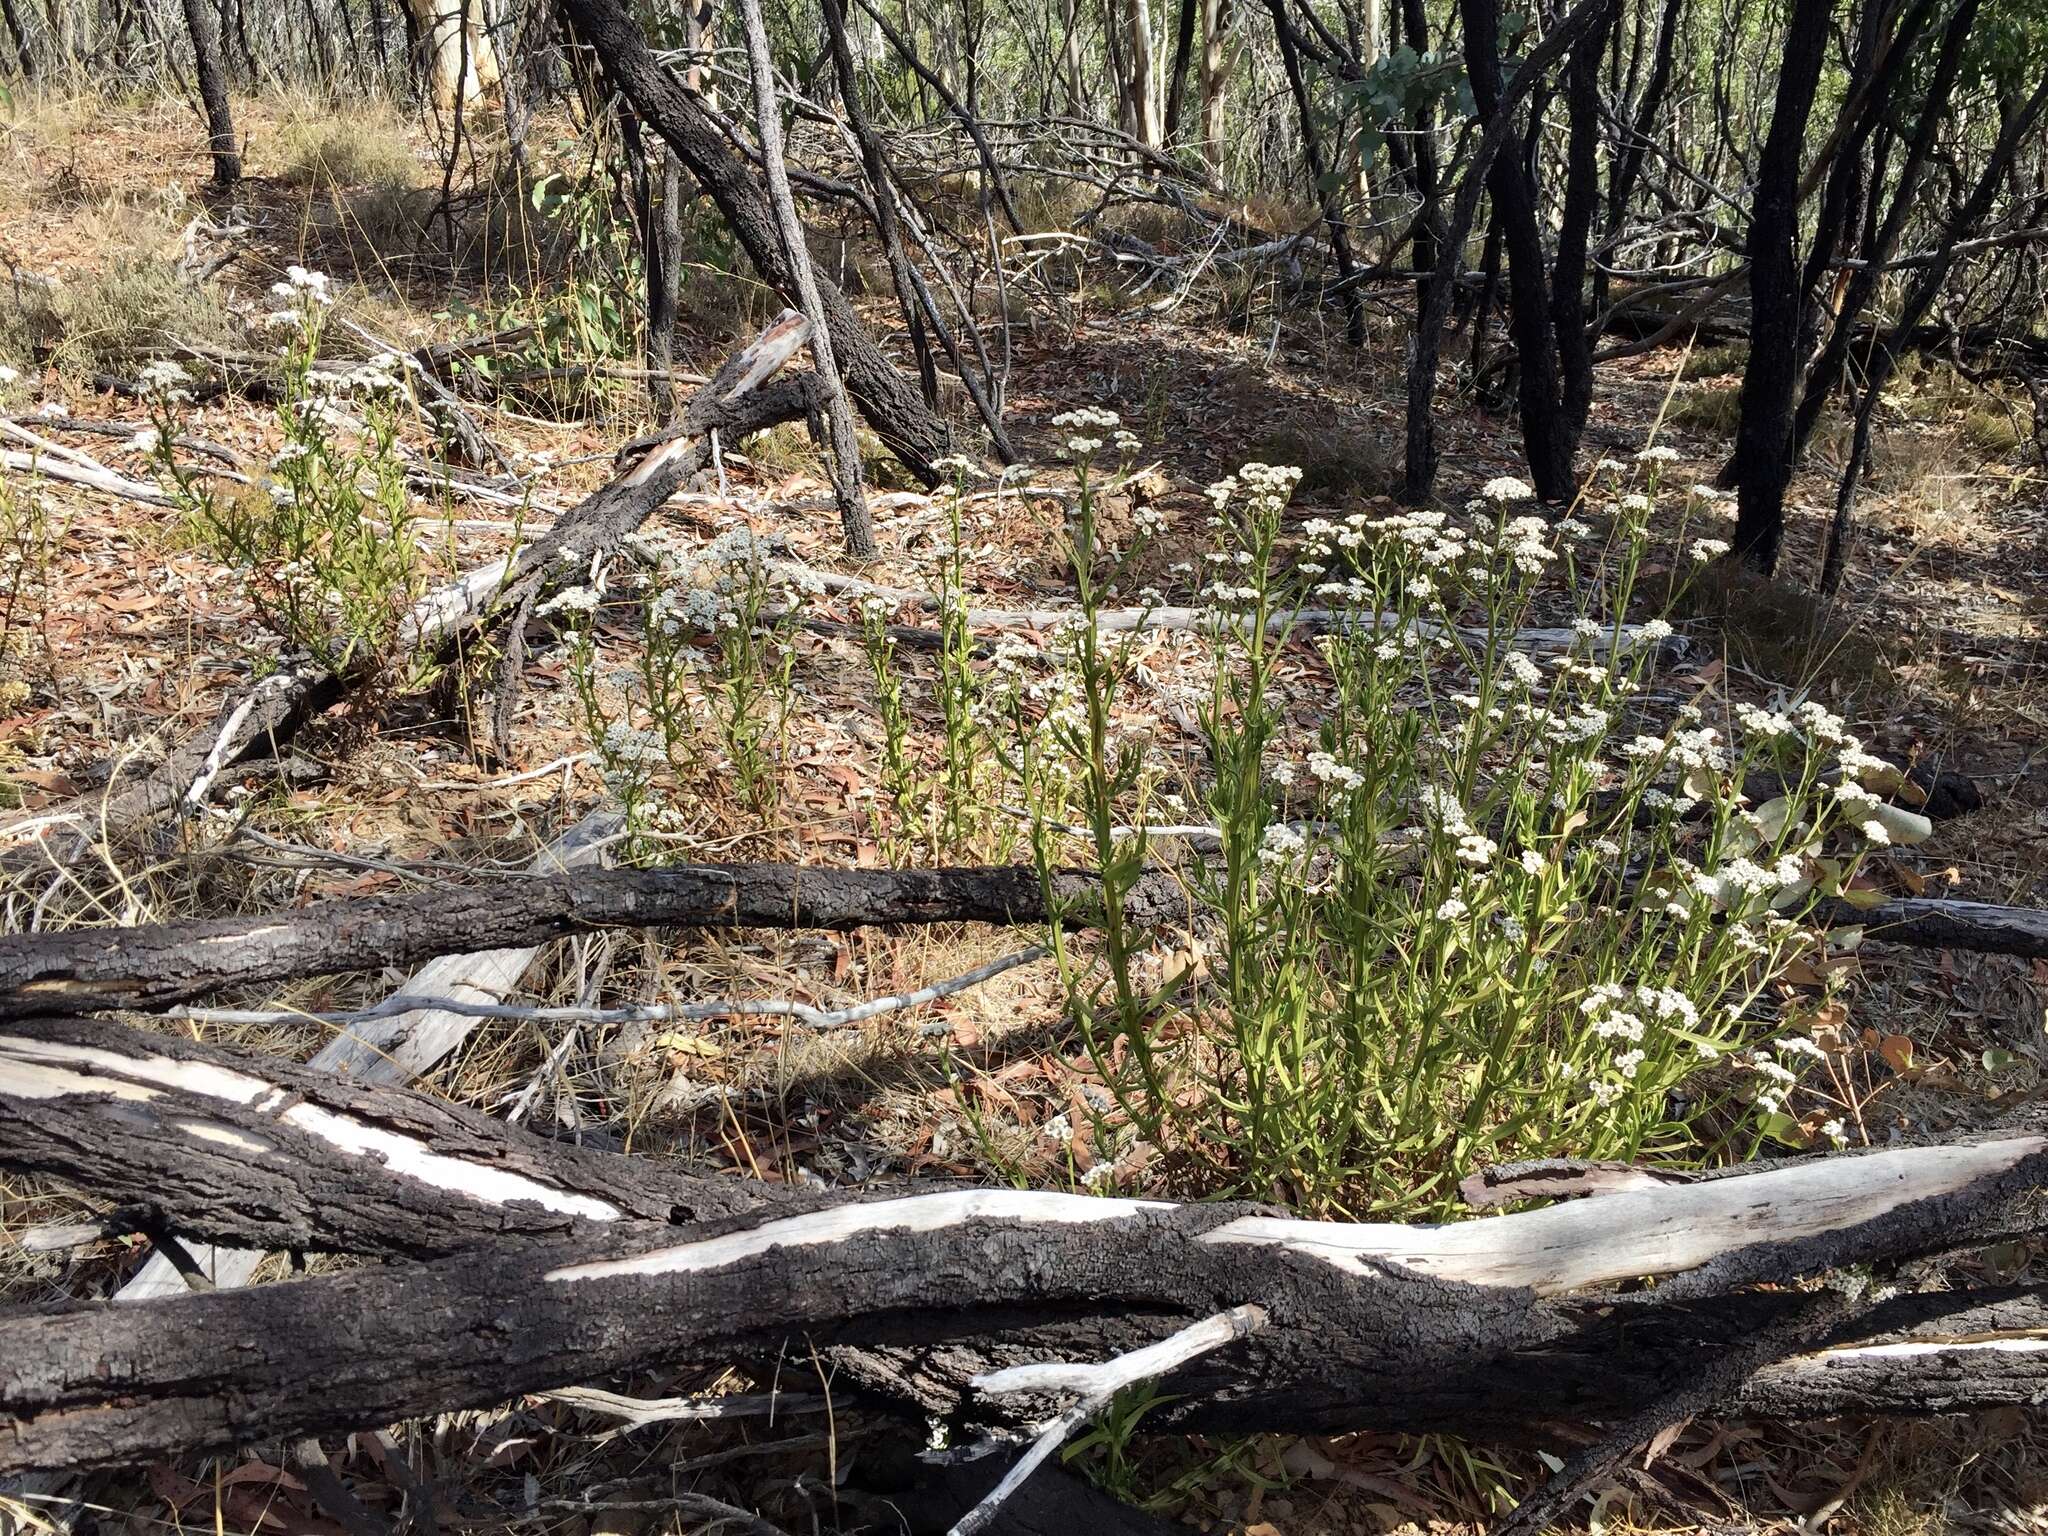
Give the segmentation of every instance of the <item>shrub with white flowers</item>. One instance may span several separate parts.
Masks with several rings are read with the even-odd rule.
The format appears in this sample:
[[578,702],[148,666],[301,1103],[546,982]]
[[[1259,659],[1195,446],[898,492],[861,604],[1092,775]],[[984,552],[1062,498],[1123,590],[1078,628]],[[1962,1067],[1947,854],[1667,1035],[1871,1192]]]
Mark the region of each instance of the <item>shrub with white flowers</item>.
[[[1659,615],[1626,629],[1666,450],[1649,449],[1639,470],[1604,463],[1618,501],[1607,548],[1524,513],[1526,490],[1507,477],[1488,483],[1463,517],[1429,509],[1308,520],[1295,547],[1281,531],[1293,473],[1256,464],[1209,488],[1218,542],[1205,561],[1215,682],[1197,718],[1207,752],[1182,783],[1217,831],[1187,864],[1203,965],[1149,984],[1137,964],[1152,942],[1125,923],[1120,905],[1148,861],[1147,806],[1163,792],[1159,768],[1109,724],[1128,671],[1115,647],[1084,644],[1079,705],[1087,724],[1066,735],[1078,840],[1038,818],[1033,843],[1046,873],[1082,858],[1101,872],[1109,910],[1095,937],[1051,933],[1072,1010],[1116,1105],[1096,1144],[1149,1141],[1197,1188],[1289,1192],[1296,1203],[1361,1214],[1446,1215],[1458,1210],[1457,1181],[1479,1167],[1536,1154],[1628,1159],[1693,1153],[1702,1126],[1762,1123],[1725,1063],[1774,1026],[1770,986],[1789,958],[1820,942],[1797,918],[1818,896],[1841,889],[1882,824],[1861,781],[1868,760],[1838,718],[1811,703],[1773,710],[1657,706],[1643,686],[1673,628]],[[1579,604],[1562,650],[1532,655],[1517,639],[1558,586]],[[1767,766],[1785,791],[1761,806],[1743,799],[1745,775]],[[1310,710],[1282,695],[1308,662]],[[1079,538],[1075,570],[1095,570],[1100,553]],[[1084,577],[1084,608],[1101,600]]]
[[381,354],[341,374],[315,369],[328,308],[334,302],[327,276],[294,265],[272,291],[289,304],[290,333],[282,353],[280,398],[274,417],[286,441],[268,462],[268,482],[250,494],[182,463],[174,451],[182,410],[193,398],[189,374],[176,360],[156,359],[140,372],[151,423],[129,446],[152,457],[160,481],[173,496],[202,540],[242,573],[250,599],[263,621],[290,647],[330,670],[398,667],[417,683],[431,658],[406,652],[409,612],[425,590],[426,570],[400,443],[406,384],[396,354]]

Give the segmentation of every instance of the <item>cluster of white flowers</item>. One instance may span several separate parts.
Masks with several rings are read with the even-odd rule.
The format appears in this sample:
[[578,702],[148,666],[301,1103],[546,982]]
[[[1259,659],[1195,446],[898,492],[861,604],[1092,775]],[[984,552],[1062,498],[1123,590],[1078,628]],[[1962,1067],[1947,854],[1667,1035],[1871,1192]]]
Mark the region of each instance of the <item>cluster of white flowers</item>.
[[1064,446],[1073,458],[1085,459],[1101,449],[1104,444],[1103,434],[1113,432],[1121,426],[1121,418],[1117,413],[1092,407],[1086,407],[1054,415],[1051,423],[1054,428],[1073,433]]
[[313,303],[328,307],[334,302],[327,275],[295,264],[287,268],[286,280],[273,285],[271,291],[276,296],[303,303]]
[[1694,562],[1705,563],[1719,558],[1729,553],[1731,546],[1727,541],[1716,539],[1700,539],[1692,542],[1689,548],[1690,557]]
[[933,461],[932,468],[937,475],[963,481],[970,479],[985,477],[985,472],[972,460],[961,454],[950,454]]
[[1364,784],[1363,776],[1328,752],[1319,750],[1308,753],[1307,768],[1312,777],[1335,796],[1340,798]]
[[586,614],[594,612],[599,602],[599,593],[588,587],[577,586],[564,589],[534,610],[537,616],[547,616],[555,613]]
[[1303,472],[1297,467],[1253,462],[1242,466],[1235,479],[1246,498],[1247,509],[1255,515],[1276,514],[1287,505]]
[[1733,709],[1737,721],[1749,734],[1768,740],[1790,739],[1797,734],[1797,728],[1792,718],[1782,712],[1767,710],[1751,704],[1738,702]]
[[1300,832],[1285,823],[1272,823],[1265,829],[1258,855],[1260,862],[1269,868],[1278,868],[1291,863],[1302,853],[1306,846],[1306,840]]
[[19,381],[22,376],[19,370],[10,365],[0,364],[0,387],[9,386]]
[[1676,462],[1682,457],[1675,449],[1664,445],[1654,445],[1641,450],[1634,456],[1639,463],[1659,464]]
[[1482,494],[1486,499],[1501,504],[1534,500],[1536,493],[1530,485],[1516,477],[1504,476],[1489,480],[1482,488]]
[[167,403],[189,401],[193,398],[189,390],[190,376],[181,364],[168,358],[153,360],[142,368],[139,375],[139,382],[145,391]]
[[139,431],[123,445],[130,451],[145,454],[154,454],[161,445],[161,435],[155,427],[149,427]]
[[1546,563],[1556,557],[1556,551],[1545,542],[1548,529],[1542,519],[1534,516],[1522,516],[1510,520],[1503,529],[1499,548],[1510,559],[1516,570],[1526,575],[1540,574]]

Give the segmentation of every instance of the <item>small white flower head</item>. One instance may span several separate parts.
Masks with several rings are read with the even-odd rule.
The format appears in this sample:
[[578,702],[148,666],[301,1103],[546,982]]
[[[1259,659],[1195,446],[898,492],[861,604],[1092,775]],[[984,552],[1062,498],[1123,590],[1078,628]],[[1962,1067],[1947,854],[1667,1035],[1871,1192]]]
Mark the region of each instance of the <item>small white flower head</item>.
[[1635,515],[1645,514],[1652,510],[1653,504],[1649,496],[1633,492],[1622,496],[1620,504],[1623,513]]
[[1716,539],[1700,539],[1692,542],[1689,548],[1690,556],[1694,562],[1703,563],[1717,559],[1729,553],[1731,546],[1727,541]]
[[144,454],[151,454],[157,451],[161,441],[160,434],[156,428],[150,427],[138,432],[124,445],[128,450]]
[[1660,617],[1647,620],[1639,628],[1639,636],[1646,643],[1657,644],[1672,637],[1673,629],[1669,622]]
[[1121,424],[1121,417],[1115,412],[1093,408],[1081,408],[1055,415],[1050,424],[1059,430],[1114,432]]
[[1526,482],[1513,476],[1502,476],[1488,481],[1482,489],[1483,495],[1490,501],[1500,504],[1535,500],[1535,490]]
[[0,364],[0,386],[12,385],[20,380],[21,374],[19,370],[10,365]]
[[1452,922],[1461,919],[1469,914],[1469,908],[1466,902],[1460,898],[1454,896],[1448,898],[1439,905],[1435,915],[1439,921]]
[[1888,829],[1882,821],[1872,818],[1861,823],[1859,829],[1867,841],[1876,846],[1887,846],[1892,842]]
[[1637,462],[1657,464],[1677,462],[1682,456],[1674,449],[1665,445],[1654,445],[1641,450],[1635,455]]
[[934,461],[932,467],[934,472],[942,476],[963,480],[982,477],[984,473],[972,460],[961,454],[950,454]]

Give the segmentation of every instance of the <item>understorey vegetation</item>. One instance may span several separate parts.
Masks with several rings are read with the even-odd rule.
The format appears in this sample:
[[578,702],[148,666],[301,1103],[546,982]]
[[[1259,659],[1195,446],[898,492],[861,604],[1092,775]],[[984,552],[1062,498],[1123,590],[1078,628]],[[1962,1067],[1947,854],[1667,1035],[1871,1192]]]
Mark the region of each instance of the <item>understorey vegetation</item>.
[[934,12],[885,0],[316,0],[272,14],[243,0],[0,0],[0,1417],[0,1536],[209,1524],[216,1532],[1036,1532],[1774,1529],[1882,1536],[2039,1523],[2048,1312],[2041,1267],[2048,894],[2039,520],[2048,449],[2048,18],[2032,0],[1734,0],[1054,5]]

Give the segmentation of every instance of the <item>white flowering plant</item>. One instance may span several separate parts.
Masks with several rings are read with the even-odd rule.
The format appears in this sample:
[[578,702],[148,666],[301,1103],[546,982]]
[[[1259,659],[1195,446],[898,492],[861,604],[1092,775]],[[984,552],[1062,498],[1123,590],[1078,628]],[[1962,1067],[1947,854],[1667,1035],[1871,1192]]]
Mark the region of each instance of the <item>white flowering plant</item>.
[[331,295],[325,275],[294,266],[273,291],[284,306],[269,318],[285,335],[275,419],[284,441],[253,486],[229,485],[181,460],[174,452],[193,383],[180,363],[161,358],[141,370],[150,425],[128,445],[151,459],[161,485],[174,497],[199,539],[240,571],[259,616],[285,642],[331,672],[399,668],[418,684],[429,658],[398,654],[408,613],[425,590],[426,564],[419,544],[422,531],[406,481],[400,438],[409,387],[400,358],[386,353],[343,371],[315,367]]
[[[1285,1198],[1310,1208],[1437,1218],[1459,1210],[1459,1182],[1481,1167],[1528,1156],[1701,1157],[1715,1138],[1744,1154],[1768,1126],[1728,1058],[1772,1029],[1786,962],[1822,941],[1798,920],[1818,897],[1844,889],[1864,849],[1885,836],[1876,763],[1827,709],[1809,701],[1774,710],[1651,703],[1643,686],[1673,632],[1661,616],[1626,625],[1663,461],[1653,457],[1599,550],[1586,529],[1532,516],[1519,481],[1494,481],[1462,516],[1427,510],[1286,525],[1293,471],[1254,464],[1212,490],[1219,546],[1209,555],[1214,690],[1198,721],[1207,752],[1187,775],[1187,797],[1207,807],[1215,840],[1189,848],[1197,960],[1163,965],[1124,909],[1142,870],[1158,859],[1146,829],[1147,762],[1113,743],[1106,716],[1123,678],[1083,618],[1081,729],[1066,735],[1080,839],[1041,822],[1034,842],[1045,873],[1080,859],[1101,873],[1106,914],[1093,938],[1051,935],[1072,1010],[1117,1109],[1096,1144],[1141,1137],[1185,1171],[1187,1187]],[[1576,607],[1568,625],[1534,622],[1561,587]],[[1084,611],[1099,601],[1085,544],[1075,562]]]
[[765,543],[749,528],[738,526],[695,548],[636,534],[627,544],[643,565],[632,581],[643,596],[641,634],[630,666],[607,672],[593,618],[611,576],[606,566],[578,572],[586,584],[568,587],[537,611],[564,613],[569,619],[570,674],[578,696],[585,733],[610,791],[624,809],[628,827],[651,853],[654,833],[688,830],[692,807],[715,803],[701,792],[713,778],[729,773],[758,815],[772,820],[780,799],[793,682],[794,640],[813,590],[800,580],[775,573]]

